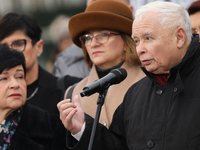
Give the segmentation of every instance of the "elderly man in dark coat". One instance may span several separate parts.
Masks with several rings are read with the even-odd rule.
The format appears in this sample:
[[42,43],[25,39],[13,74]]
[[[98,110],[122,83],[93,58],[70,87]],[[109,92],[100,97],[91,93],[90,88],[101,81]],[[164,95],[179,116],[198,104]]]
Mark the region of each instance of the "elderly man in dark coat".
[[[132,30],[132,37],[136,44],[137,53],[143,66],[142,69],[147,76],[130,87],[122,103],[115,112],[111,126],[108,130],[99,123],[93,145],[93,149],[98,150],[106,149],[109,150],[142,150],[146,149],[159,150],[193,150],[200,149],[200,86],[200,80],[199,76],[200,72],[200,47],[198,35],[192,36],[190,19],[186,10],[176,3],[156,1],[148,4],[137,10]],[[92,127],[93,119],[87,115],[83,114],[78,97],[76,96],[73,104],[68,100],[60,102],[58,106],[63,124],[71,133],[67,140],[75,138],[79,141],[68,143],[68,146],[75,150],[79,148],[83,150],[87,149],[90,137]]]

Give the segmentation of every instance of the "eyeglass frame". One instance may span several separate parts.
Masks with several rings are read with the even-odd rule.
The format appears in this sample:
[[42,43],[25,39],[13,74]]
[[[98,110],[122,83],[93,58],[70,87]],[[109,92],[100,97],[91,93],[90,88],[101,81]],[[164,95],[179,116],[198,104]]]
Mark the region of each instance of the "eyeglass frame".
[[[101,32],[103,33],[98,33],[95,35],[91,36],[87,34],[80,36],[79,39],[82,43],[84,43],[85,46],[87,46],[91,45],[93,37],[94,38],[95,38],[97,42],[97,43],[102,44],[107,42],[109,38],[110,35],[122,35],[119,33],[105,32]],[[96,37],[97,35],[102,34],[104,33],[107,33],[108,34],[108,38],[107,41],[102,43],[98,42],[97,38]],[[87,36],[86,35],[90,37],[91,38],[90,41],[91,41],[89,45],[85,45],[85,43],[80,39],[84,36]]]
[[[15,41],[10,45],[8,46],[11,46],[12,49],[15,49],[19,51],[23,52],[26,48],[27,41],[31,41],[33,40],[20,39]],[[19,50],[15,48],[13,48],[13,44],[18,41],[24,41],[24,49],[23,50]]]
[[[200,34],[200,29],[194,28],[191,29],[192,34]],[[194,32],[195,33],[192,32],[193,30]]]

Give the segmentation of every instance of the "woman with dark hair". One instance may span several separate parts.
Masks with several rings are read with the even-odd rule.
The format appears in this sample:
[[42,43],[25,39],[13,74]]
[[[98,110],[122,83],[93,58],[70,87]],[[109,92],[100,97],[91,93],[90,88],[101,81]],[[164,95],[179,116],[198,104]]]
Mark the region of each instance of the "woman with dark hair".
[[8,13],[1,18],[0,23],[0,43],[9,45],[10,47],[19,51],[23,52],[26,60],[26,69],[27,73],[26,77],[27,91],[27,97],[26,99],[29,103],[39,107],[46,110],[51,113],[59,113],[56,106],[59,101],[63,99],[64,92],[66,88],[71,85],[81,80],[78,78],[67,76],[65,78],[64,89],[62,89],[57,86],[57,82],[58,78],[54,76],[42,68],[38,63],[38,57],[42,54],[43,50],[43,41],[41,38],[42,31],[40,27],[37,22],[36,18],[29,14]]
[[0,150],[51,150],[59,150],[66,149],[65,138],[65,129],[60,120],[56,115],[52,115],[45,111],[36,107],[26,103],[26,97],[27,91],[25,77],[26,79],[26,74],[25,59],[23,53],[16,50],[12,50],[5,44],[0,44],[0,107]]

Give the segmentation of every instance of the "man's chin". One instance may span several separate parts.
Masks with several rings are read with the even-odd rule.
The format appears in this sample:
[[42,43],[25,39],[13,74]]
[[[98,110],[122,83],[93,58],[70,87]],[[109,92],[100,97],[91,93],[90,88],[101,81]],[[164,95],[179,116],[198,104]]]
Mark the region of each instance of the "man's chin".
[[151,73],[156,74],[157,71],[155,69],[148,65],[149,66],[144,66],[144,67],[147,71]]

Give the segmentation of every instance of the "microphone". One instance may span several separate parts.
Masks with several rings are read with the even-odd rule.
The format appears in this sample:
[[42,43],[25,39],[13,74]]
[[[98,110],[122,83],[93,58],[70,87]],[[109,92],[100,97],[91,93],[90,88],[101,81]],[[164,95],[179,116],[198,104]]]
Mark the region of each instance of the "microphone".
[[105,76],[100,79],[95,81],[91,84],[85,87],[84,87],[82,92],[80,92],[81,97],[88,96],[89,96],[97,92],[100,93],[104,92],[107,88],[108,89],[111,85],[120,83],[121,82],[127,77],[127,73],[125,69],[123,68],[117,68],[119,69],[114,69],[109,73]]

